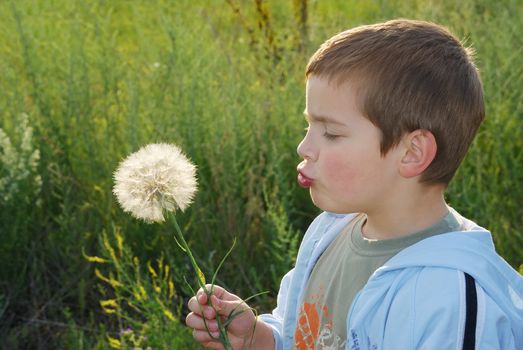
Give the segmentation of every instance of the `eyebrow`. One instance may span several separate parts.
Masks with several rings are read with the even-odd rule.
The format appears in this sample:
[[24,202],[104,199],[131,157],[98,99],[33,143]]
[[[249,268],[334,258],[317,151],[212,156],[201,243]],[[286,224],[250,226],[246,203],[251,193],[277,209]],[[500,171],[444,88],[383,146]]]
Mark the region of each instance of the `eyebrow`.
[[304,111],[303,113],[306,119],[308,120],[310,119],[314,121],[321,122],[325,123],[338,125],[345,126],[345,124],[341,122],[327,116],[314,115]]

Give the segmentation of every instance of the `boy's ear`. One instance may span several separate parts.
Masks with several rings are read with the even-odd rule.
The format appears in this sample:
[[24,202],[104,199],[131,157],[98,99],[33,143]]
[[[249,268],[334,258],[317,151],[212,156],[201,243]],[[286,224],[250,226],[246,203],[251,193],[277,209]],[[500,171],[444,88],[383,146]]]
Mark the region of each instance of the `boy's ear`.
[[400,175],[407,178],[414,177],[422,174],[435,158],[437,150],[437,145],[435,137],[430,131],[423,129],[418,129],[403,136],[402,142],[401,142],[404,148],[404,152],[401,159],[399,167]]

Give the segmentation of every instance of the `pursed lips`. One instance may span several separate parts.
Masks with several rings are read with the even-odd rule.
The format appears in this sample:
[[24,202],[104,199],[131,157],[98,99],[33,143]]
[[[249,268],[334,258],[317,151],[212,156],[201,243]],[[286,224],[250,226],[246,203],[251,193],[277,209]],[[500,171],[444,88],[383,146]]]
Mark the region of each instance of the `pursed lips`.
[[302,170],[303,166],[300,166],[301,164],[298,167],[298,173],[297,180],[299,185],[304,188],[308,188],[311,187],[314,181],[314,180],[306,175]]

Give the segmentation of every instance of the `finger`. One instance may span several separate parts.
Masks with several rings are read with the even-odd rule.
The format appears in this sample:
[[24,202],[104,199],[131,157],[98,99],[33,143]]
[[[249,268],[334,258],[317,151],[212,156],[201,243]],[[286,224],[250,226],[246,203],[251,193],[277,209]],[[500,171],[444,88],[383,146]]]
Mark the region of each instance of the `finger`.
[[198,302],[196,297],[192,297],[187,303],[187,308],[188,306],[189,310],[200,315],[201,315],[201,306]]
[[[206,289],[209,294],[212,289],[212,294],[216,296],[220,299],[228,300],[231,301],[235,300],[240,299],[237,295],[231,293],[222,287],[217,285],[206,284]],[[207,296],[207,292],[200,288],[197,294],[198,297],[203,296]]]
[[203,305],[207,304],[207,300],[208,300],[207,294],[202,291],[202,292],[197,294],[196,298],[199,304]]
[[193,310],[198,304],[197,298],[194,295],[192,298],[191,297],[187,303],[187,307],[192,311],[195,312],[198,310]]
[[[221,286],[215,285],[213,287],[213,293],[211,293],[220,299],[221,299],[229,301],[233,301],[241,299],[236,295],[229,292]],[[205,287],[209,289],[207,290],[211,290],[212,285],[208,285]],[[205,294],[202,289],[201,291],[204,295]],[[204,301],[207,302],[207,300]]]
[[203,303],[207,303],[207,296],[212,290],[212,294],[218,296],[216,297],[222,298],[224,294],[226,291],[225,289],[219,286],[210,284],[205,285],[205,290],[201,288],[200,288],[197,293],[197,297],[201,303],[200,298],[204,298],[205,299]]
[[214,309],[212,310],[223,316],[227,316],[232,313],[241,312],[248,310],[249,308],[241,299],[237,299],[233,301],[223,300],[224,299],[219,299],[215,296],[211,296],[211,302]]
[[189,300],[189,301],[187,305],[190,311],[200,316],[202,316],[210,320],[216,318],[216,312],[211,305],[203,305],[198,302],[195,297],[194,297]]
[[196,330],[203,330],[207,331],[208,330],[211,332],[217,332],[218,330],[218,325],[216,321],[217,320],[207,320],[194,313],[190,313],[186,318],[185,322],[187,326]]
[[222,344],[218,342],[213,342],[215,341],[211,342],[201,343],[203,347],[219,350],[225,350]]
[[198,330],[194,329],[192,333],[194,339],[203,344],[205,343],[210,344],[210,343],[219,342],[218,338],[220,333],[216,332],[211,332],[210,335],[207,331],[203,330]]
[[205,306],[208,302],[208,295],[211,294],[218,296],[221,299],[225,291],[226,290],[221,287],[209,284],[207,284],[204,291],[204,289],[200,288],[196,294],[196,298],[199,303]]

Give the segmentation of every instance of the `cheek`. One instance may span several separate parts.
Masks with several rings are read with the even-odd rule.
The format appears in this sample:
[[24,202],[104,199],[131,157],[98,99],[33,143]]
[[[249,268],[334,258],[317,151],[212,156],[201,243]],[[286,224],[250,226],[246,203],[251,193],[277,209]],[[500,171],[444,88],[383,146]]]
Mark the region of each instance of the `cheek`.
[[350,183],[357,179],[358,175],[358,165],[351,162],[347,154],[342,154],[339,153],[335,154],[331,154],[324,158],[324,167],[325,175],[328,180],[332,185],[336,186],[345,186]]

